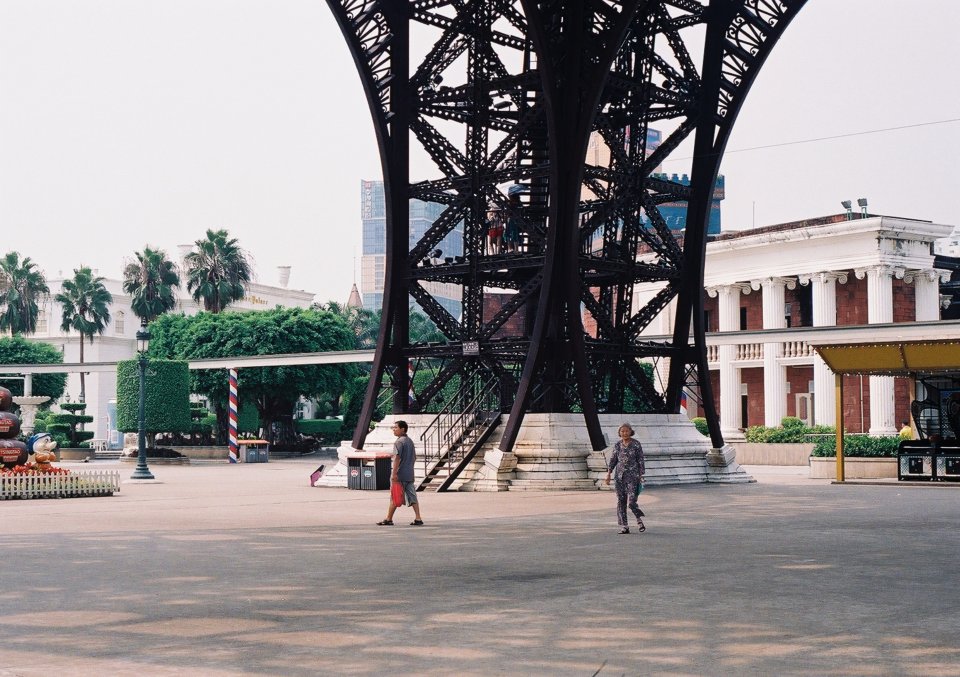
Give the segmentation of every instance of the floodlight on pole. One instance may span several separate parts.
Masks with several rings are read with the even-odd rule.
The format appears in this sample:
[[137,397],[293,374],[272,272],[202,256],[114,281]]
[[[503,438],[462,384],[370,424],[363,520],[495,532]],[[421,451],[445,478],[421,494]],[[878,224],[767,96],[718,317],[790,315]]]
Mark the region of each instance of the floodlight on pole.
[[860,208],[861,212],[861,218],[866,218],[868,214],[867,209],[868,202],[866,198],[858,198],[857,203]]
[[846,209],[847,220],[852,220],[853,218],[852,205],[852,201],[848,200],[842,200],[841,205]]

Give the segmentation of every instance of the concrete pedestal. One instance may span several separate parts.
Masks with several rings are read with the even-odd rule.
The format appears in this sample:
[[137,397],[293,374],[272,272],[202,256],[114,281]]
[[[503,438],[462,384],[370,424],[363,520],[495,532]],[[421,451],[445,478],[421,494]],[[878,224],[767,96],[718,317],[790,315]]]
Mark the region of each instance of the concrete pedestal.
[[35,418],[40,406],[51,399],[47,396],[31,396],[15,396],[11,399],[20,407],[21,431],[24,437],[30,437],[35,429]]
[[[610,451],[621,422],[629,421],[645,451],[648,486],[713,482],[736,483],[753,481],[736,462],[734,449],[728,445],[718,450],[712,449],[710,440],[699,433],[683,414],[631,415],[601,415],[600,419],[609,447],[602,451],[592,452],[582,416],[578,414],[527,414],[512,453],[503,453],[497,448],[507,416],[454,487],[462,491],[573,490],[606,488],[603,483]],[[364,451],[371,452],[391,451],[395,438],[391,432],[392,421],[400,416],[384,419],[368,436]],[[338,462],[317,482],[317,486],[347,486],[346,456],[353,450],[347,440],[338,450]],[[420,451],[423,447],[419,437],[433,419],[434,415],[403,415],[409,426],[408,434]],[[421,457],[415,467],[418,480],[424,476],[426,468]]]

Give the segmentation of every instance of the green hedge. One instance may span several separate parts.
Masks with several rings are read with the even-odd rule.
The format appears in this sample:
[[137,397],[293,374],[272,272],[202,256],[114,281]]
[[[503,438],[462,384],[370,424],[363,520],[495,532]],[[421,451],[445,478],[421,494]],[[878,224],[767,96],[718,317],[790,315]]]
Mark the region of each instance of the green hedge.
[[709,431],[707,422],[706,418],[702,417],[696,417],[691,420],[698,431],[705,436],[709,436]]
[[[889,437],[873,437],[866,435],[848,435],[844,434],[844,457],[896,457],[900,441],[899,436]],[[836,440],[835,436],[825,436],[817,440],[812,455],[816,457],[836,457]]]
[[792,417],[787,417],[783,419],[785,426],[776,428],[770,428],[761,425],[749,427],[745,433],[746,441],[752,443],[796,443],[813,442],[817,440],[809,436],[813,435],[820,435],[831,434],[835,435],[836,431],[834,427],[822,425],[807,427],[801,421],[799,425],[793,422],[799,420]]
[[304,435],[318,436],[321,435],[336,435],[342,430],[342,421],[338,419],[300,419],[295,421],[295,426],[298,432]]
[[254,403],[248,402],[241,402],[238,408],[237,421],[238,433],[242,433],[259,434],[260,426],[259,413]]
[[[148,433],[190,432],[192,424],[189,397],[189,379],[188,362],[182,361],[149,359],[146,371],[145,404],[145,428]],[[117,429],[123,432],[138,432],[139,383],[138,364],[136,360],[120,361],[117,366]]]

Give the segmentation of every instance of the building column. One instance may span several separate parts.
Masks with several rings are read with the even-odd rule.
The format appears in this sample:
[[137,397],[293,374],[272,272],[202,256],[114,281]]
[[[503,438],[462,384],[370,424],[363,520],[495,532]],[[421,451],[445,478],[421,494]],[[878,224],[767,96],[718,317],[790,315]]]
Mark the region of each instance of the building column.
[[[801,284],[811,284],[813,312],[813,327],[835,326],[837,317],[836,290],[836,283],[847,284],[848,274],[842,271],[824,271],[801,277]],[[814,424],[819,425],[836,425],[836,396],[834,375],[821,357],[817,353],[813,358],[814,388]]]
[[[868,324],[893,322],[892,283],[893,276],[903,277],[905,272],[888,265],[880,265],[858,270],[854,271],[858,279],[866,277],[868,290]],[[869,434],[873,436],[895,435],[898,431],[895,418],[895,400],[894,377],[886,376],[870,376],[870,422]]]
[[[736,365],[737,345],[718,345],[719,380],[720,384],[720,405],[719,409],[721,432],[725,440],[742,438],[741,427],[741,389],[740,372]],[[723,332],[739,331],[740,306],[739,299],[745,285],[733,284],[712,287],[707,290],[710,297],[718,297],[718,331]],[[749,294],[749,286],[745,290]]]
[[[787,393],[786,368],[779,363],[782,355],[782,342],[764,342],[763,352],[764,374],[764,425],[768,427],[779,427],[787,412],[786,399]],[[763,329],[786,329],[785,306],[785,288],[794,289],[796,285],[796,278],[771,277],[751,282],[752,289],[762,289]]]
[[940,319],[940,301],[939,290],[940,282],[949,280],[950,271],[936,269],[910,271],[904,276],[905,281],[914,283],[915,291],[915,321],[936,321]]

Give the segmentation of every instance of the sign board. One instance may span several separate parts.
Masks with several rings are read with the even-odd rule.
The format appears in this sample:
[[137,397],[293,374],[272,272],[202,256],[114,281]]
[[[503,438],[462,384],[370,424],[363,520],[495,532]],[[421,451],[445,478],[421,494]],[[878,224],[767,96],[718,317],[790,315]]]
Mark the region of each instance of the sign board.
[[480,350],[479,341],[464,341],[462,344],[462,350],[464,355],[475,356],[480,355]]

